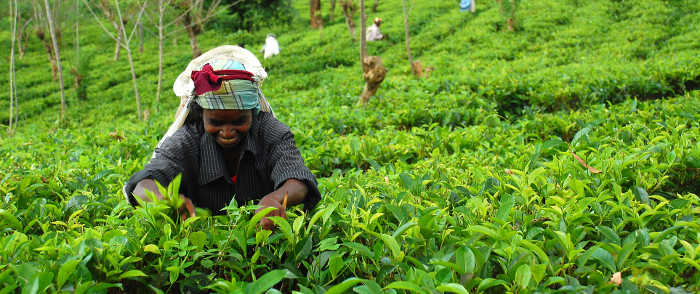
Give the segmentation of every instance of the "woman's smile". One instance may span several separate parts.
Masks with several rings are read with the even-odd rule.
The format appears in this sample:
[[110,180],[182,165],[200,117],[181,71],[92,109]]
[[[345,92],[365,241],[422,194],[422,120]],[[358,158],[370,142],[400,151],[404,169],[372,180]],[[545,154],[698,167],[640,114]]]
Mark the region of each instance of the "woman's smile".
[[228,138],[224,138],[218,135],[217,140],[222,145],[227,145],[234,146],[238,144],[240,136],[236,136]]

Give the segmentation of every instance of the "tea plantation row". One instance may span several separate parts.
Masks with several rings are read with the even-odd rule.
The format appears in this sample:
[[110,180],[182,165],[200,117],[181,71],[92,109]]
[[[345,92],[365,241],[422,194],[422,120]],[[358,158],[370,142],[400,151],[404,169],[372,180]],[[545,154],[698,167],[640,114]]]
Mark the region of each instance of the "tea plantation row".
[[[4,158],[1,177],[3,238],[0,245],[3,264],[0,281],[5,289],[36,287],[45,289],[83,292],[115,287],[131,292],[144,286],[173,291],[204,289],[226,292],[238,289],[258,293],[274,285],[281,291],[340,291],[352,287],[361,294],[404,289],[416,292],[494,290],[535,290],[610,291],[616,289],[635,291],[692,291],[698,287],[699,237],[698,218],[700,199],[690,191],[696,191],[700,154],[698,147],[698,93],[661,101],[622,104],[569,113],[532,115],[513,123],[496,120],[478,126],[454,128],[437,124],[409,129],[387,129],[368,135],[329,136],[317,128],[300,137],[317,137],[326,144],[302,148],[311,169],[322,170],[326,159],[348,165],[319,180],[324,199],[319,208],[307,215],[296,209],[288,221],[276,218],[279,228],[274,232],[259,230],[251,209],[231,207],[228,216],[195,218],[183,223],[171,221],[168,206],[161,204],[132,209],[120,198],[120,184],[141,165],[140,160],[125,160],[131,152],[144,158],[150,149],[129,133],[121,137],[90,129],[80,134],[64,129],[54,133],[15,137],[0,150]],[[622,275],[620,287],[607,282],[618,271]],[[562,140],[572,128],[579,129],[569,141]],[[581,158],[590,168],[577,161],[572,152]],[[317,152],[323,146],[336,152]]]
[[[182,38],[166,52],[165,97],[155,103],[156,40],[146,38],[144,54],[135,54],[139,88],[152,115],[143,122],[137,122],[128,63],[111,61],[113,47],[96,26],[81,25],[83,56],[89,58],[86,101],[75,98],[75,89],[68,89],[68,117],[58,122],[58,88],[47,74],[45,56],[38,41],[31,38],[26,57],[17,61],[20,117],[17,132],[0,140],[0,292],[123,292],[328,293],[545,292],[692,293],[700,291],[700,197],[700,175],[698,42],[700,11],[697,1],[520,1],[517,31],[507,33],[498,3],[480,2],[476,14],[460,13],[452,1],[416,1],[410,15],[412,54],[430,70],[424,79],[413,79],[406,61],[401,0],[381,0],[378,8],[388,40],[368,44],[370,53],[381,56],[390,73],[367,108],[354,106],[362,86],[357,44],[352,41],[338,8],[332,23],[324,6],[325,27],[320,31],[308,30],[306,15],[292,25],[272,28],[283,47],[281,56],[262,61],[270,76],[263,86],[279,119],[291,126],[305,161],[318,177],[323,199],[317,208],[307,214],[297,209],[289,210],[289,220],[275,219],[276,231],[260,231],[252,203],[231,204],[225,216],[191,218],[185,223],[173,220],[167,201],[133,209],[123,199],[120,186],[149,160],[153,148],[170,123],[178,99],[168,95],[171,83],[190,60],[187,40]],[[210,31],[199,39],[204,49],[244,39],[252,52],[268,31],[230,33]],[[0,32],[1,46],[9,48],[8,32]],[[300,12],[308,11],[308,1],[293,2]],[[65,49],[65,59],[69,67],[74,53]],[[70,49],[73,41],[65,37],[64,46]],[[0,108],[9,109],[8,101],[3,99]],[[5,123],[9,112],[2,112],[0,118]]]

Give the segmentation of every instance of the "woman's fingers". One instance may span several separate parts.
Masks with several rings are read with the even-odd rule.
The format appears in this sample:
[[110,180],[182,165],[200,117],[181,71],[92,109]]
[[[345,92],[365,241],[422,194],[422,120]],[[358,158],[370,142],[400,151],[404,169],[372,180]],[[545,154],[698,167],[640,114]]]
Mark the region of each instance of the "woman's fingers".
[[184,199],[184,203],[178,208],[178,212],[180,213],[181,218],[184,222],[188,217],[195,217],[195,207],[190,199],[181,194],[180,193],[180,197]]
[[277,208],[267,213],[265,217],[264,217],[259,221],[263,229],[268,230],[274,230],[274,223],[268,218],[274,216],[278,216],[282,217],[286,219],[286,212],[283,206],[277,202],[271,201],[272,202],[262,201],[259,204],[261,207],[255,211],[257,213],[268,207],[272,207]]

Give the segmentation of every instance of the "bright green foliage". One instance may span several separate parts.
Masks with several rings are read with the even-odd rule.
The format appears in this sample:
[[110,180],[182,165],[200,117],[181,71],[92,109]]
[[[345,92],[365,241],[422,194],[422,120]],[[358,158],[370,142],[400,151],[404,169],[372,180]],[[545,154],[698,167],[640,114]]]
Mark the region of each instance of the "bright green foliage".
[[[68,120],[58,124],[57,87],[48,76],[44,53],[35,39],[17,68],[21,119],[17,134],[0,138],[0,293],[91,292],[356,293],[560,293],[695,293],[700,291],[700,90],[699,57],[700,7],[697,1],[518,1],[518,31],[505,32],[498,3],[477,2],[477,14],[460,13],[456,1],[417,1],[410,17],[412,54],[433,70],[426,79],[414,80],[405,57],[401,3],[393,0],[381,0],[378,7],[389,39],[368,44],[369,54],[381,56],[389,72],[378,93],[364,109],[353,106],[362,87],[358,45],[352,42],[340,12],[320,32],[308,30],[308,19],[273,28],[282,46],[282,55],[262,61],[270,76],[263,86],[277,116],[291,127],[306,163],[318,177],[323,200],[312,212],[290,207],[287,220],[273,216],[276,231],[261,231],[259,221],[267,211],[255,214],[256,203],[231,203],[223,217],[204,214],[182,221],[175,215],[177,180],[162,187],[167,199],[130,207],[120,189],[129,176],[142,168],[171,121],[178,99],[165,97],[161,105],[146,101],[153,113],[145,123],[135,119],[128,63],[111,61],[113,48],[97,28],[84,24],[82,47],[91,55],[85,101],[70,100]],[[140,90],[154,97],[157,66],[155,39],[147,39],[145,54],[136,56]],[[185,37],[166,54],[166,89],[191,58]],[[222,37],[209,30],[200,40],[202,47],[220,46]],[[227,35],[224,42],[237,44],[236,37],[264,39],[267,32]],[[308,1],[293,1],[301,16],[307,17]],[[7,32],[0,32],[1,46],[9,45]]]

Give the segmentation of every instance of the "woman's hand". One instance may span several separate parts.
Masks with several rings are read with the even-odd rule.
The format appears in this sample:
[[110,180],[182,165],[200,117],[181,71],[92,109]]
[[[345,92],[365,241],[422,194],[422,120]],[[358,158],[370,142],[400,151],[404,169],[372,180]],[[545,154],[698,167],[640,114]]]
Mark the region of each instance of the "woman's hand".
[[[136,186],[133,193],[144,201],[149,203],[151,200],[147,195],[146,191],[150,191],[159,199],[164,199],[164,196],[160,192],[154,180],[150,179],[144,179],[139,182]],[[183,194],[179,193],[179,197],[184,200],[183,204],[178,208],[178,213],[183,221],[190,217],[195,217],[195,207],[192,201]]]
[[195,206],[194,206],[192,201],[184,195],[179,193],[179,197],[184,200],[184,203],[178,208],[178,212],[181,217],[182,221],[184,221],[189,217],[195,217]]
[[[256,214],[267,207],[272,207],[277,208],[269,213],[261,219],[260,223],[263,229],[268,230],[272,230],[274,227],[274,223],[267,217],[275,216],[279,216],[286,219],[286,209],[287,193],[284,197],[280,197],[278,190],[274,192],[269,194],[262,198],[258,204],[260,206],[255,212]],[[282,198],[281,200],[278,198]]]

